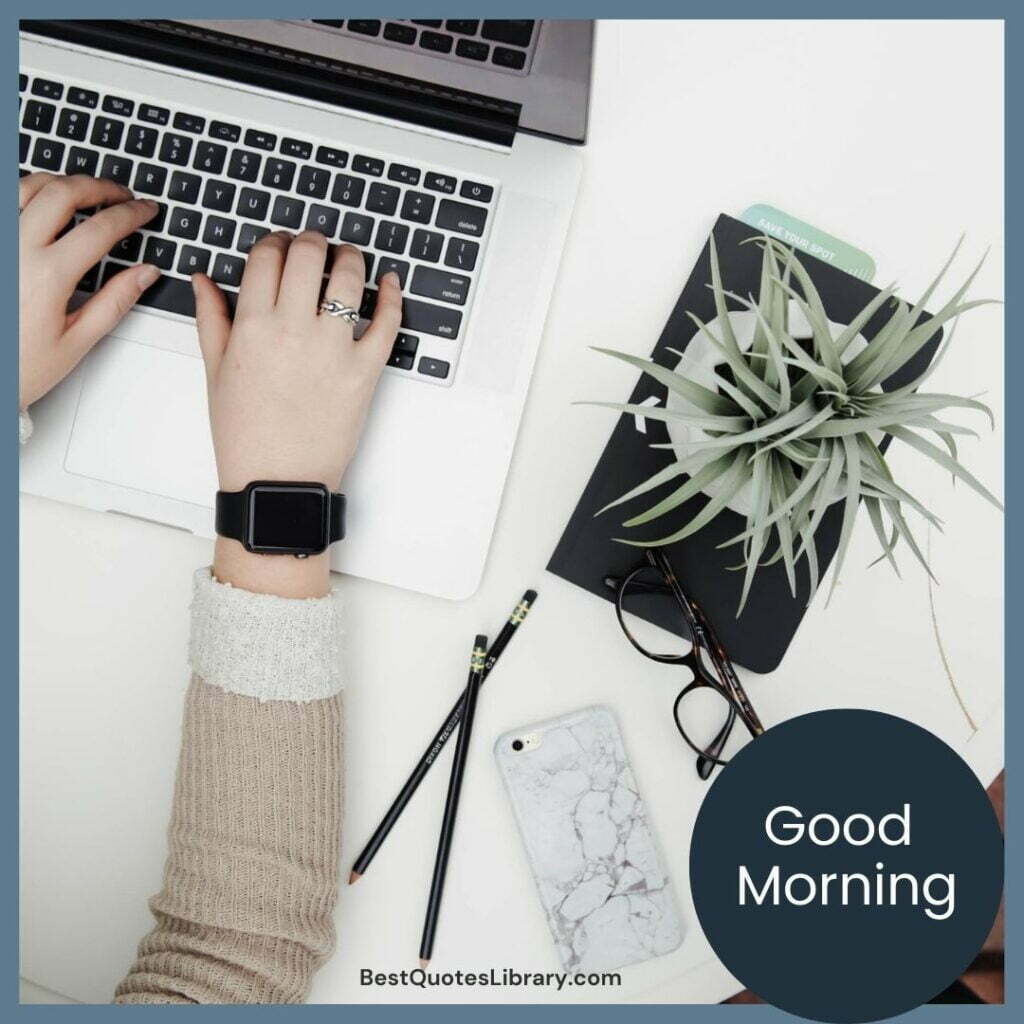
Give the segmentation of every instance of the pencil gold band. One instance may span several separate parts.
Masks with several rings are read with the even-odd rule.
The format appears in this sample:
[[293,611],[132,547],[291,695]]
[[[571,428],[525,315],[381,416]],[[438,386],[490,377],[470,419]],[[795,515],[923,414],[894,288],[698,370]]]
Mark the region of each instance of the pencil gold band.
[[486,653],[482,648],[475,648],[471,658],[471,671],[482,671],[485,663]]
[[513,625],[518,625],[524,620],[530,609],[530,604],[526,601],[521,601],[514,610],[509,620]]

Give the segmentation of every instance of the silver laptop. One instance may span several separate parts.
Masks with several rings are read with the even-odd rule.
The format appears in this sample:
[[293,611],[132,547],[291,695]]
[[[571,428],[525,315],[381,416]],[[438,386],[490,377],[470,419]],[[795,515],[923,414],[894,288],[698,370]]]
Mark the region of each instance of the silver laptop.
[[25,491],[213,536],[212,504],[217,482],[207,422],[204,377],[194,327],[189,274],[205,270],[234,298],[248,249],[268,230],[313,228],[363,248],[368,274],[362,313],[372,313],[377,277],[394,269],[403,280],[404,320],[357,456],[342,485],[349,498],[348,537],[333,550],[334,569],[454,600],[472,595],[481,578],[578,184],[588,105],[593,25],[587,21],[325,20],[315,21],[23,21],[20,54],[20,169],[92,174],[115,179],[162,203],[158,217],[87,274],[80,288],[87,295],[124,266],[146,260],[163,268],[162,279],[66,381],[32,409],[36,433],[22,453],[21,486]]

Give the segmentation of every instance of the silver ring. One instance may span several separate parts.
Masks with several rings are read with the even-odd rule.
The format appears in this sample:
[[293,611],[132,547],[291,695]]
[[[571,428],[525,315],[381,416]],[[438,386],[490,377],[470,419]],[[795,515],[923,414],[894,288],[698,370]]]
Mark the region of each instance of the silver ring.
[[328,315],[336,317],[340,317],[353,326],[357,324],[360,318],[359,311],[335,299],[325,299],[319,304],[319,311]]

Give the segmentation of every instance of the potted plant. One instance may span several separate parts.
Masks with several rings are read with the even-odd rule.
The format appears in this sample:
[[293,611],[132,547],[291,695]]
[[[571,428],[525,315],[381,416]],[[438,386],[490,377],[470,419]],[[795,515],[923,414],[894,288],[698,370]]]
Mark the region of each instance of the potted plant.
[[[622,525],[630,529],[648,525],[702,492],[709,500],[682,528],[662,537],[619,540],[643,547],[672,544],[698,531],[727,507],[745,517],[744,529],[719,546],[739,548],[744,578],[738,613],[742,611],[758,567],[782,561],[794,596],[798,564],[805,560],[813,595],[820,579],[814,537],[828,508],[838,501],[844,505],[832,589],[837,582],[858,511],[863,504],[881,546],[881,556],[898,572],[894,551],[902,541],[930,574],[931,570],[904,513],[910,509],[941,529],[940,519],[897,482],[885,458],[883,437],[903,443],[950,472],[999,509],[1003,505],[959,462],[956,437],[974,432],[939,417],[949,408],[965,408],[993,417],[990,408],[975,399],[920,391],[951,343],[957,317],[988,300],[963,301],[981,264],[933,317],[922,313],[956,255],[956,251],[914,306],[895,297],[895,285],[883,290],[845,325],[831,322],[810,276],[794,252],[774,238],[760,236],[747,240],[763,249],[758,297],[744,298],[724,289],[713,235],[709,257],[716,316],[709,324],[689,313],[699,330],[685,352],[670,350],[680,361],[674,370],[622,352],[599,350],[640,369],[668,389],[665,408],[600,402],[594,404],[666,422],[670,441],[653,446],[673,451],[673,462],[601,510],[607,510],[683,478],[668,494]],[[906,385],[887,391],[881,385],[912,359],[948,320],[954,323],[927,369]],[[888,307],[892,313],[870,341],[860,333],[870,319]]]

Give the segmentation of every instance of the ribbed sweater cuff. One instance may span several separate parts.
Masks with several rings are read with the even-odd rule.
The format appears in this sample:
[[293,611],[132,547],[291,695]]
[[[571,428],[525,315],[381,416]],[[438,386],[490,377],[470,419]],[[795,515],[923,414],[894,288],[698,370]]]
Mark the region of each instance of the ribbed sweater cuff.
[[232,693],[268,701],[313,701],[333,696],[342,690],[340,597],[336,592],[317,599],[291,599],[245,591],[217,581],[208,567],[195,573],[191,613],[190,662],[193,672],[208,684]]

